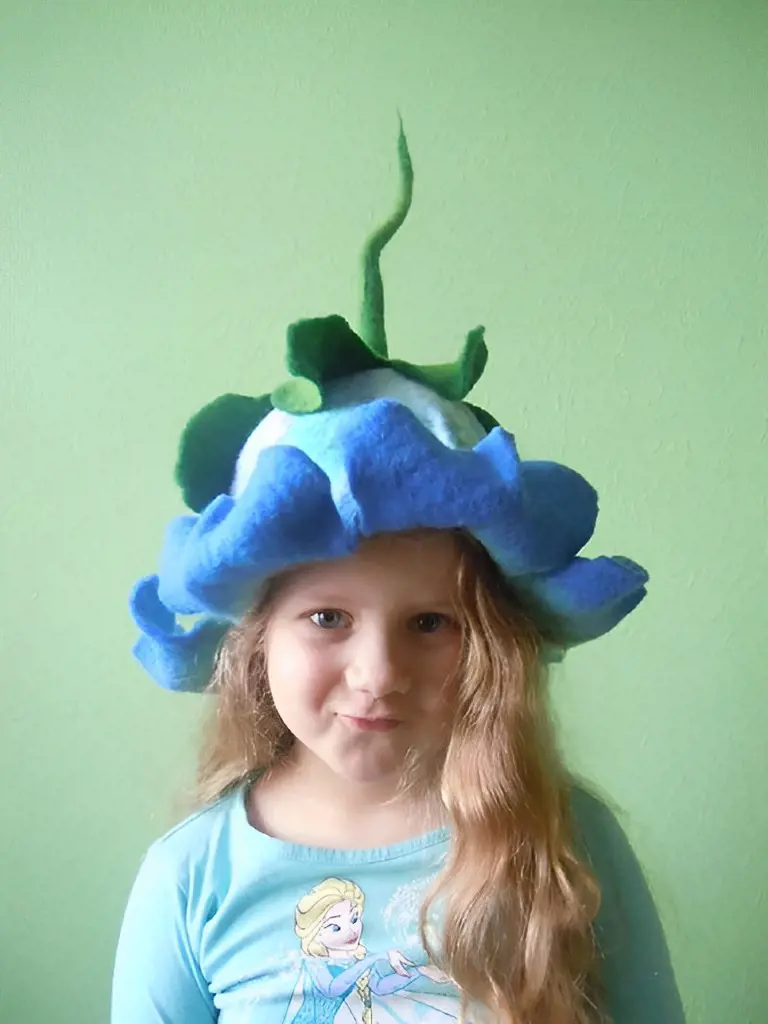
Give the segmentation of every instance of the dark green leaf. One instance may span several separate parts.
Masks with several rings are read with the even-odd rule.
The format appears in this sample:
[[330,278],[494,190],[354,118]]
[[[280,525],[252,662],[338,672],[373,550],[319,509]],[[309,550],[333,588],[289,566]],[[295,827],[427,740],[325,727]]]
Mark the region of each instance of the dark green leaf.
[[186,425],[181,437],[175,470],[175,480],[181,489],[184,503],[198,513],[220,494],[228,492],[232,482],[237,457],[249,435],[273,407],[269,395],[263,395],[257,398],[233,394],[226,394],[216,399],[195,414]]

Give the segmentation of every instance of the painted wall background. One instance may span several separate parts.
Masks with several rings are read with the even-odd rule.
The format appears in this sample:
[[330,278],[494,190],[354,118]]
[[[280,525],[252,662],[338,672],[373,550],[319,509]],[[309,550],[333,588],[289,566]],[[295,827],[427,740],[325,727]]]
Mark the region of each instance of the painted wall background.
[[189,414],[227,389],[257,394],[279,380],[285,326],[303,315],[358,314],[358,247],[395,196],[395,107],[403,109],[416,168],[417,194],[412,217],[384,258],[392,352],[435,362],[453,357],[467,329],[485,322],[493,361],[474,395],[517,433],[524,456],[563,459],[596,483],[604,503],[593,552],[628,553],[652,570],[651,597],[615,634],[567,658],[553,685],[569,761],[613,797],[657,895],[691,1022],[709,1024],[768,1020],[766,892],[766,569],[768,342],[766,326],[768,8],[764,3],[438,2],[105,4],[4,1],[0,6],[2,346],[2,610],[0,1019],[18,1024],[101,1024],[106,1019],[112,957],[123,906],[144,847],[173,821],[192,771],[201,702],[156,690],[131,659],[126,597],[134,578],[154,567],[165,521],[182,507],[171,480],[176,437]]

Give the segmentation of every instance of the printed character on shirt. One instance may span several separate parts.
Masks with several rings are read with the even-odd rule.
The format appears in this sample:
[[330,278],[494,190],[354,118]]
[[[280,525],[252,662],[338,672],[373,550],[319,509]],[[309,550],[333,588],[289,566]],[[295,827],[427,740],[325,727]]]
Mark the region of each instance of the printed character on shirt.
[[[379,1024],[373,1006],[386,1002],[386,997],[410,987],[422,977],[441,985],[450,984],[450,978],[433,965],[417,966],[400,952],[393,949],[384,954],[368,953],[362,942],[364,895],[355,883],[344,879],[328,878],[308,892],[297,904],[295,916],[295,931],[300,940],[304,959],[300,978],[285,1018],[286,1024],[306,1024],[310,1022],[358,1021],[362,1024]],[[411,1021],[425,1020],[423,1003],[414,1003],[413,1012],[406,1017],[399,1015],[397,1019]],[[440,1013],[441,1020],[456,1020],[455,1015]],[[389,1013],[382,1020],[394,1018]]]

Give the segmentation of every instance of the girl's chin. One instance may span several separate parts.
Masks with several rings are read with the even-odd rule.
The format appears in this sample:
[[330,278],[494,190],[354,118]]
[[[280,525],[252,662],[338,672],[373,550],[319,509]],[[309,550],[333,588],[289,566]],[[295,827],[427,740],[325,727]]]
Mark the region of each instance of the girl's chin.
[[396,782],[402,769],[402,757],[373,758],[347,757],[338,757],[336,764],[337,774],[353,783],[364,784],[384,783],[390,781]]
[[402,770],[404,757],[401,749],[385,742],[381,743],[375,741],[371,744],[367,745],[368,749],[350,748],[345,745],[333,751],[327,762],[337,775],[354,783],[378,783],[397,778]]

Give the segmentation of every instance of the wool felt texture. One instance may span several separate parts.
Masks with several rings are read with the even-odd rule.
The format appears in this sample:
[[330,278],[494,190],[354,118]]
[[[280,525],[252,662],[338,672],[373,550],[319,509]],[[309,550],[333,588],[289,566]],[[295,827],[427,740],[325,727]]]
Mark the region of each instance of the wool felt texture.
[[[286,363],[291,378],[266,395],[224,395],[193,416],[182,436],[175,477],[193,514],[176,517],[168,526],[158,572],[137,582],[131,596],[131,613],[141,632],[133,651],[155,681],[168,689],[201,691],[210,681],[217,648],[229,628],[257,603],[269,578],[293,566],[349,556],[363,540],[378,534],[423,528],[466,530],[484,546],[540,629],[551,660],[570,647],[597,638],[616,626],[645,597],[648,575],[642,567],[622,556],[586,558],[579,554],[594,532],[598,511],[597,492],[578,472],[554,462],[520,460],[515,439],[487,411],[464,401],[486,366],[487,354],[482,327],[471,332],[456,362],[426,367],[388,357],[378,256],[403,221],[411,201],[413,175],[402,126],[400,137],[401,197],[394,215],[370,238],[364,253],[365,278],[363,328],[359,337],[340,315],[300,321],[289,327]],[[192,627],[184,628],[179,616],[198,616]]]
[[[240,496],[220,495],[200,515],[177,516],[168,529],[159,573],[140,582],[132,598],[133,614],[143,633],[135,652],[156,681],[172,689],[199,689],[209,681],[216,642],[258,599],[267,579],[290,566],[349,555],[366,536],[417,528],[466,529],[482,543],[553,645],[568,647],[591,640],[613,628],[643,597],[648,574],[629,559],[576,557],[594,532],[598,511],[596,491],[575,471],[553,462],[520,461],[513,436],[497,426],[471,449],[451,448],[441,441],[401,402],[384,398],[294,419],[280,443],[263,448]],[[175,615],[201,615],[201,621],[185,634]]]
[[[422,383],[444,398],[457,401],[466,397],[482,375],[488,356],[481,326],[470,332],[456,362],[433,365],[420,365],[376,355],[341,316],[334,316],[298,321],[288,328],[286,364],[292,377],[267,394],[255,398],[239,395],[225,395],[206,406],[191,419],[183,433],[176,468],[176,477],[186,505],[199,513],[217,494],[227,490],[237,455],[252,430],[273,409],[299,414],[314,412],[326,407],[328,387],[333,381],[359,373],[389,367],[408,379]],[[478,415],[489,417],[484,411],[470,406]]]

